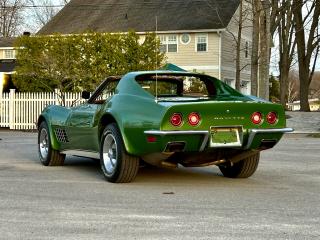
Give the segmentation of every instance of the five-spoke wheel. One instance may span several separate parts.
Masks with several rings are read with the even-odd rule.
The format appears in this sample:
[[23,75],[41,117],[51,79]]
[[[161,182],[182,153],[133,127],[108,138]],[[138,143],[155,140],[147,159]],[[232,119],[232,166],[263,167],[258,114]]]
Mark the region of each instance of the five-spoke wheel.
[[38,134],[38,146],[39,158],[42,164],[46,166],[60,166],[64,165],[65,155],[60,153],[59,151],[52,149],[51,141],[50,138],[50,134],[47,123],[44,121],[40,124]]
[[121,134],[116,124],[112,123],[107,126],[104,131],[101,139],[100,150],[100,163],[103,174],[106,179],[110,182],[122,183],[129,182],[133,181],[137,174],[139,167],[139,158],[128,154],[125,149],[121,135]]

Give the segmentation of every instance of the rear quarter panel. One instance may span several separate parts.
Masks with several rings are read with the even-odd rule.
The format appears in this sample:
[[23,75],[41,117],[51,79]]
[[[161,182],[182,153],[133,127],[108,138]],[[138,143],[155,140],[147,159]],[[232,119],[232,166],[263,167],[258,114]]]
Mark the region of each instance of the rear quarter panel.
[[120,94],[114,96],[110,104],[110,112],[117,122],[119,128],[121,132],[122,136],[127,152],[134,155],[141,155],[146,147],[146,137],[144,133],[145,130],[156,129],[160,129],[160,125],[165,114],[167,108],[156,103],[153,99],[144,97],[140,97],[136,95],[124,94]]

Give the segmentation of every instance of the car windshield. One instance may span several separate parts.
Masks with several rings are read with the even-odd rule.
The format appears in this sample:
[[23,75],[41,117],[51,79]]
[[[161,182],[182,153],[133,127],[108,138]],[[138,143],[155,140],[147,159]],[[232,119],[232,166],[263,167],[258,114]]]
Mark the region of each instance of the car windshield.
[[208,79],[197,76],[185,76],[157,75],[159,76],[151,75],[147,75],[145,76],[140,76],[136,80],[144,90],[155,96],[159,98],[170,98],[174,97],[193,98],[207,98],[216,94],[215,88],[213,82],[208,80]]

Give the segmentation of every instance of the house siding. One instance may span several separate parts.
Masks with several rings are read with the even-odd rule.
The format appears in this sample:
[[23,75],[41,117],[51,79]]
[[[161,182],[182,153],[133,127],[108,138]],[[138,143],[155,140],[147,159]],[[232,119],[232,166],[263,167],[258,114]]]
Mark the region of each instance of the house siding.
[[[196,71],[200,73],[204,73],[215,77],[219,77],[219,40],[220,36],[216,33],[208,33],[204,32],[202,33],[189,33],[191,40],[188,44],[182,44],[181,39],[182,34],[176,34],[178,37],[178,51],[174,53],[168,52],[166,54],[167,58],[167,62],[172,63],[186,70],[191,71]],[[207,46],[208,48],[206,52],[196,52],[196,39],[197,35],[208,35],[208,42]]]
[[[235,88],[236,68],[236,42],[234,37],[237,37],[238,27],[239,9],[238,9],[227,27],[226,31],[221,32],[222,42],[222,49],[221,64],[221,80],[229,81],[232,80],[231,86]],[[249,19],[253,16],[247,15],[243,22],[242,36],[241,47],[241,68],[243,68],[240,78],[242,82],[248,82],[248,84],[242,87],[241,92],[246,94],[250,94],[251,90],[251,82],[250,84],[251,76],[251,66],[250,68],[251,60],[251,54],[252,32],[252,23]],[[246,42],[248,42],[248,55],[246,59],[245,55]],[[245,5],[243,9],[251,7],[249,5]]]

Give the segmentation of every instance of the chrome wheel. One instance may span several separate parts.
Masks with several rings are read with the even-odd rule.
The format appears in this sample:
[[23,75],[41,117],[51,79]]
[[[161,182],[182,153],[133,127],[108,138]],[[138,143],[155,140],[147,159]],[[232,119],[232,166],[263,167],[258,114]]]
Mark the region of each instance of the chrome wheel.
[[112,174],[115,170],[117,165],[117,153],[118,155],[117,148],[117,144],[114,136],[110,133],[105,137],[105,138],[103,146],[103,162],[105,169],[108,174]]
[[127,183],[133,181],[138,172],[139,166],[139,157],[134,156],[130,155],[126,152],[125,146],[122,139],[121,133],[116,123],[111,123],[105,127],[102,136],[100,146],[100,163],[102,172],[106,180],[110,182],[117,183]]
[[49,147],[49,139],[47,130],[44,128],[42,128],[40,133],[39,140],[39,152],[40,154],[42,159],[47,159],[48,155]]

